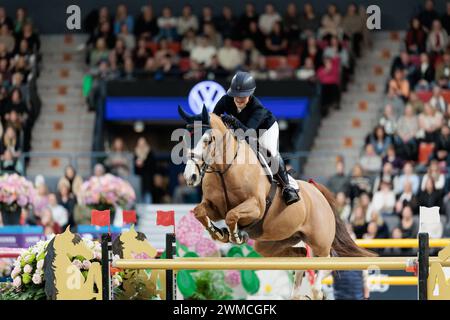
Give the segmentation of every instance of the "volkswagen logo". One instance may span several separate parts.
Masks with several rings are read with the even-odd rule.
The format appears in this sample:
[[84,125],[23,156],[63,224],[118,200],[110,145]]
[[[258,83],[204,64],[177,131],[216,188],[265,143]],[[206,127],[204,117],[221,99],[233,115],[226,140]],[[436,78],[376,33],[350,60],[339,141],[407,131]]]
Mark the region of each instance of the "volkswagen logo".
[[212,81],[203,81],[198,83],[193,87],[189,93],[188,100],[189,106],[191,110],[195,115],[201,113],[203,105],[205,105],[209,112],[212,112],[216,104],[222,96],[226,94],[225,90],[219,83]]

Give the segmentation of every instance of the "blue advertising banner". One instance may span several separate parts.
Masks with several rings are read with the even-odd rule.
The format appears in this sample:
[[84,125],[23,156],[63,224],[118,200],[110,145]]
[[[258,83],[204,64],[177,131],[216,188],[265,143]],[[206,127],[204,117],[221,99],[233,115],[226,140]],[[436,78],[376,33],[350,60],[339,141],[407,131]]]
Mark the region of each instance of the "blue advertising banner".
[[[105,120],[112,121],[162,120],[180,120],[177,110],[177,106],[180,105],[192,113],[196,113],[189,106],[188,99],[182,96],[176,97],[156,97],[107,97],[105,105]],[[272,111],[278,119],[301,119],[307,117],[309,110],[310,101],[308,97],[278,97],[274,96],[266,97],[258,97],[267,108]],[[214,106],[206,106],[210,109]]]

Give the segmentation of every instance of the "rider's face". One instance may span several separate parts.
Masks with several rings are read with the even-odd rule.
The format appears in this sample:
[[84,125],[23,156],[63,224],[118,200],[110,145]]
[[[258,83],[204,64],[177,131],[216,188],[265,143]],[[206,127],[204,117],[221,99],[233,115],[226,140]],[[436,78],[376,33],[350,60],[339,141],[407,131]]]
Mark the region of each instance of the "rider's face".
[[239,108],[244,108],[247,104],[249,101],[250,97],[234,97],[234,101],[235,105]]

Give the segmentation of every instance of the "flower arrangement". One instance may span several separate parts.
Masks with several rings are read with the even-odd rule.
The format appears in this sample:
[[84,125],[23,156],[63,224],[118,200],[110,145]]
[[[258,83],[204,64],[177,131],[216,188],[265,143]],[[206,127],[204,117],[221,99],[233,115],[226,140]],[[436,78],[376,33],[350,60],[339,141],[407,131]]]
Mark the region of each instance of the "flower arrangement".
[[95,176],[86,181],[82,184],[79,196],[79,202],[89,207],[101,210],[108,209],[112,207],[118,206],[122,208],[128,208],[135,202],[136,198],[135,192],[130,184],[122,178],[109,174],[105,174],[104,176],[98,177]]
[[[11,276],[13,280],[12,285],[0,290],[0,299],[27,300],[31,299],[35,300],[42,299],[47,299],[44,290],[45,283],[43,267],[46,254],[46,248],[51,240],[40,241],[25,251],[14,261]],[[92,250],[94,258],[92,260],[88,260],[81,256],[76,256],[72,258],[72,264],[77,267],[86,279],[92,262],[101,262],[101,244],[97,241],[93,241],[83,237],[82,240],[89,249]],[[122,280],[118,274],[113,276],[113,282],[115,286],[120,286]]]
[[2,210],[7,209],[11,210],[15,210],[19,208],[30,208],[33,206],[34,200],[36,196],[36,191],[32,183],[25,178],[17,174],[5,174],[0,177],[0,207]]

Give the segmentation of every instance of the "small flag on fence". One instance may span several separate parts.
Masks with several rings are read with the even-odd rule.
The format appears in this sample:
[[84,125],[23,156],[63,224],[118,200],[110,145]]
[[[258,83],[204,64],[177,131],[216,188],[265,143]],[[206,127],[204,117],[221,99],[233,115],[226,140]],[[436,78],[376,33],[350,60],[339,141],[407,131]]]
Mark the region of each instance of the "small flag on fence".
[[175,218],[174,220],[175,212],[172,210],[168,211],[164,211],[158,210],[157,213],[156,225],[167,226],[174,226],[175,224]]
[[92,225],[101,226],[110,226],[110,210],[105,210],[101,211],[97,210],[92,210],[91,213],[91,223]]
[[134,210],[123,210],[123,224],[130,224],[135,223],[137,222],[136,211]]

